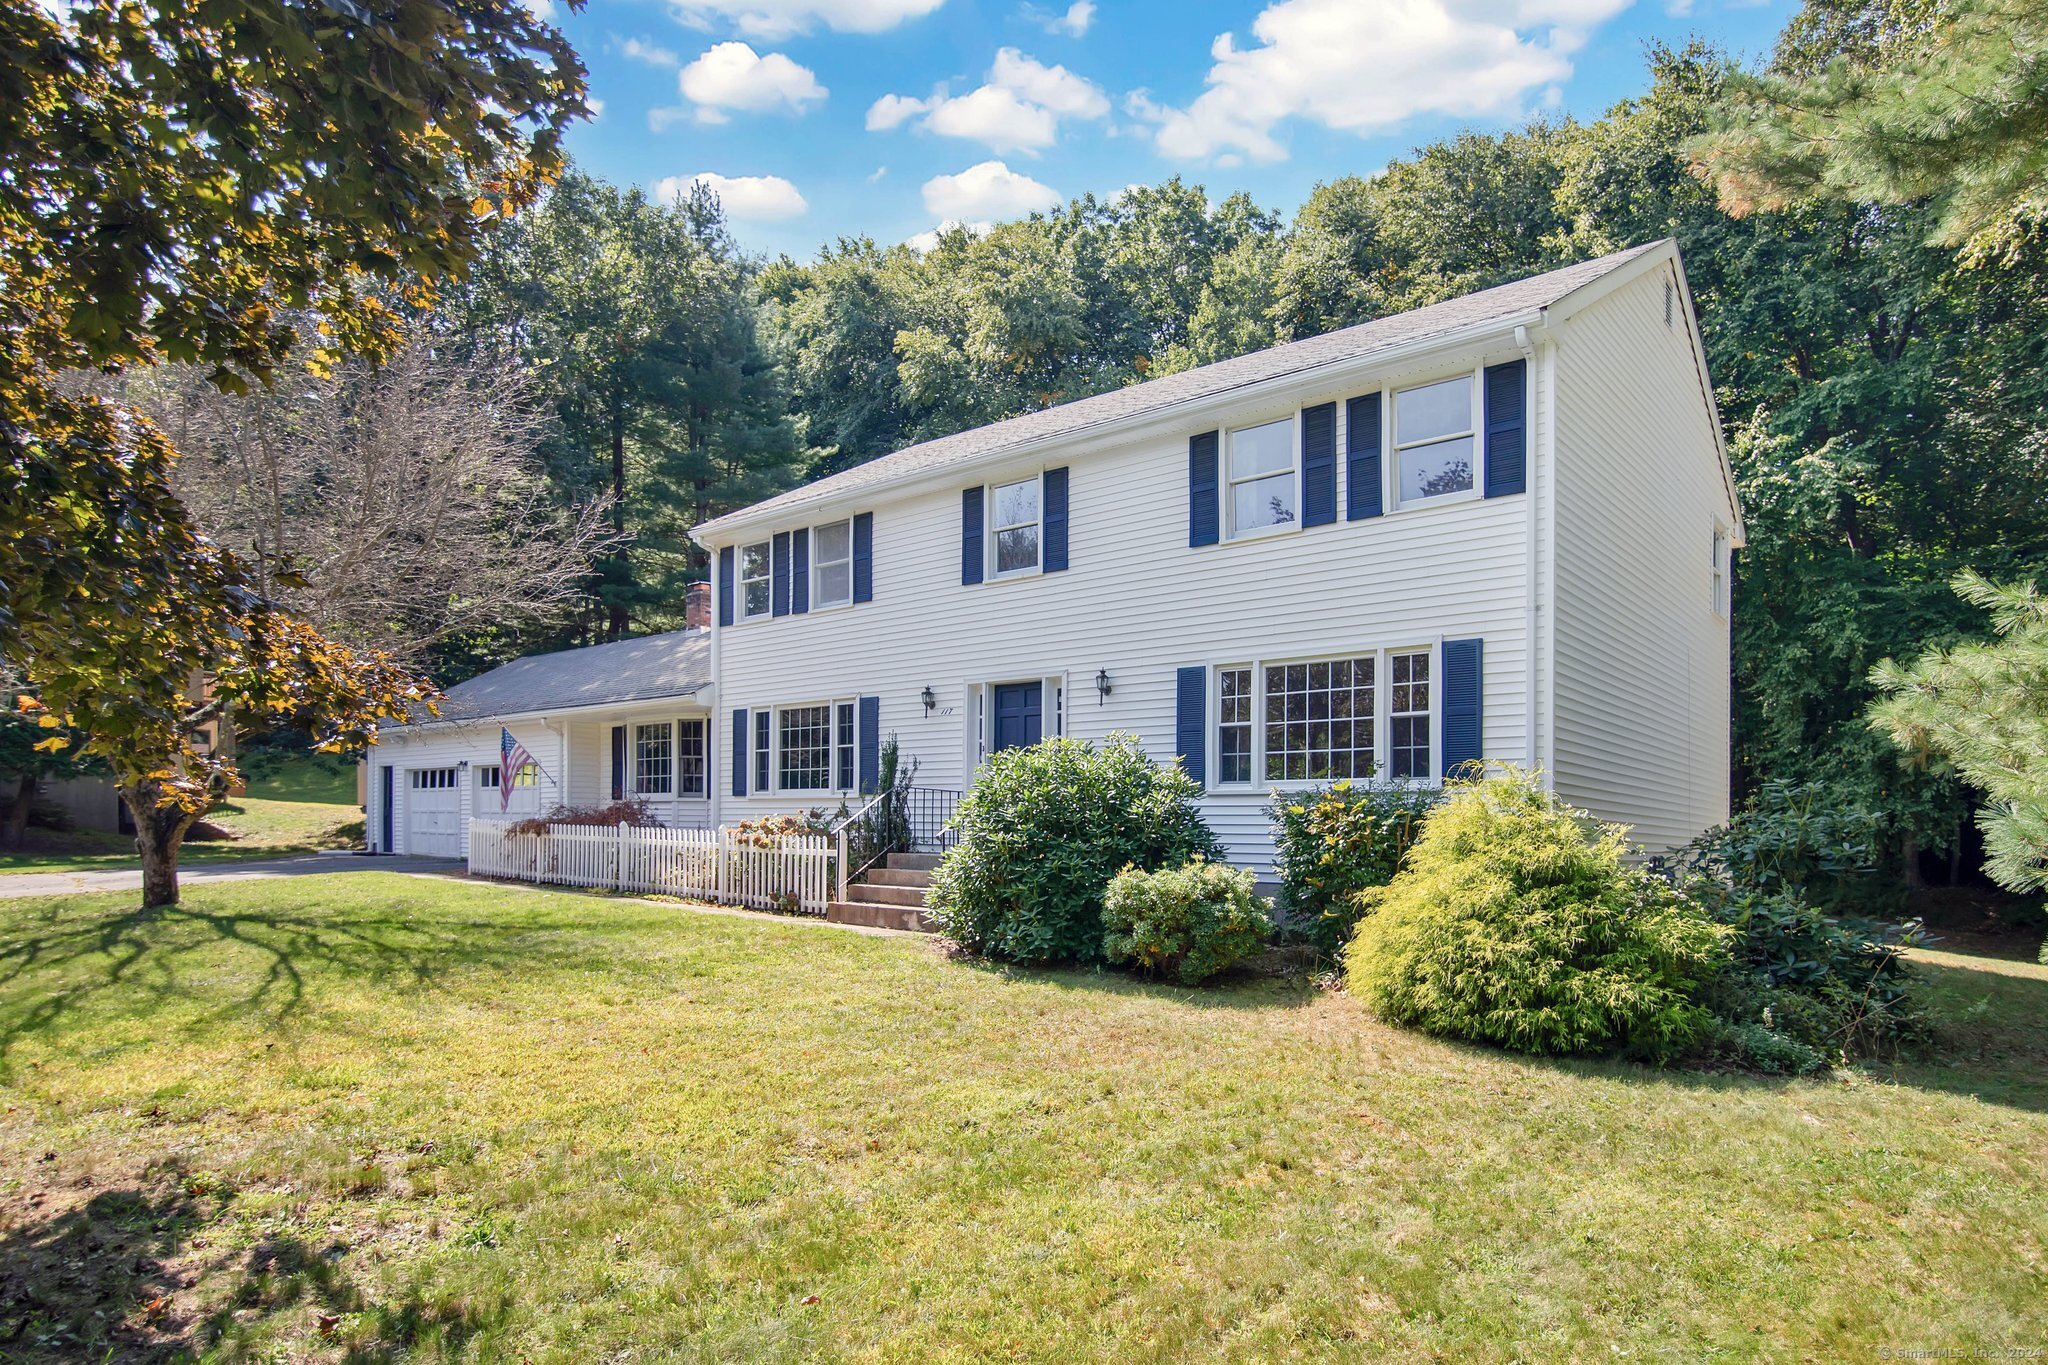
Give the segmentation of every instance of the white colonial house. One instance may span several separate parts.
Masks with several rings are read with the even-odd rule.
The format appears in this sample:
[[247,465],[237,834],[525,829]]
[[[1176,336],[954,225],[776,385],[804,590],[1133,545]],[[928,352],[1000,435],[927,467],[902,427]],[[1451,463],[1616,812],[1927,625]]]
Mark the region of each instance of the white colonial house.
[[[590,807],[632,795],[647,802],[665,824],[704,829],[714,822],[711,797],[710,632],[702,627],[519,659],[449,689],[435,717],[385,731],[366,759],[366,839],[371,851],[452,858],[468,852],[470,821],[537,816],[559,805]],[[501,775],[506,733],[530,756],[505,782]]]
[[[912,446],[697,527],[714,567],[710,629],[518,662],[452,692],[450,720],[396,733],[372,755],[371,839],[407,852],[460,846],[462,811],[484,809],[480,768],[494,760],[502,720],[540,760],[536,801],[581,800],[653,786],[679,822],[724,825],[767,813],[853,804],[876,784],[880,741],[895,736],[921,787],[945,799],[966,789],[989,752],[1055,735],[1135,734],[1161,763],[1180,761],[1201,784],[1203,811],[1238,864],[1270,871],[1269,795],[1337,777],[1432,784],[1473,759],[1535,766],[1559,793],[1659,848],[1682,842],[1727,816],[1729,757],[1729,556],[1743,529],[1682,266],[1673,243],[1660,242],[1416,310]],[[621,665],[638,649],[675,650],[676,676],[665,693]],[[453,801],[454,824],[415,817],[423,802]]]
[[1535,765],[1568,800],[1630,825],[1651,848],[1682,842],[1727,816],[1729,759],[1729,557],[1742,525],[1682,266],[1673,243],[1661,242],[1410,312],[1117,390],[911,447],[707,523],[695,535],[715,559],[712,653],[723,753],[713,818],[724,822],[860,789],[872,778],[876,739],[894,734],[925,787],[963,790],[990,751],[1047,737],[1133,732],[1162,763],[1179,759],[1202,784],[1204,812],[1236,862],[1269,868],[1268,794],[1336,776],[1431,783],[1471,759]]

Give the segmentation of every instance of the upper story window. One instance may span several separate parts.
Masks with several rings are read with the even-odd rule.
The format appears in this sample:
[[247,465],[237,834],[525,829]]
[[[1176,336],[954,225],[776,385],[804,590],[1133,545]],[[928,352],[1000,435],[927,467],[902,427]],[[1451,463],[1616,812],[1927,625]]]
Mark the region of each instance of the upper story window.
[[1398,499],[1403,504],[1473,491],[1476,447],[1473,376],[1464,376],[1396,393],[1395,432]]
[[993,572],[998,575],[1036,571],[1040,566],[1042,508],[1040,478],[1034,476],[1026,480],[995,486],[992,498],[991,532],[993,539]]
[[1229,432],[1226,462],[1229,534],[1234,537],[1271,527],[1290,525],[1297,520],[1297,497],[1295,420],[1291,417]]
[[815,609],[846,605],[852,601],[852,522],[847,520],[816,527],[812,534],[813,581],[810,606]]
[[770,541],[742,546],[739,553],[739,575],[741,614],[744,619],[770,615],[772,603],[770,578],[772,562]]

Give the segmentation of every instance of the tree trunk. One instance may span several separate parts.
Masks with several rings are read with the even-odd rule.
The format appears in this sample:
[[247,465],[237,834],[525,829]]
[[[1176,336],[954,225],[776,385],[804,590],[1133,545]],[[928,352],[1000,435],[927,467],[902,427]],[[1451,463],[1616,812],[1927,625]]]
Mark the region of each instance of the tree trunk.
[[178,858],[182,841],[195,816],[176,803],[163,804],[161,782],[145,779],[120,787],[120,796],[127,804],[136,826],[136,842],[143,870],[143,910],[177,905],[180,898],[178,878]]
[[20,775],[15,796],[7,808],[4,821],[0,821],[0,848],[13,850],[23,847],[28,818],[37,786],[36,778],[31,772]]
[[1925,885],[1920,866],[1921,843],[1916,834],[1908,833],[1903,836],[1903,865],[1904,878],[1908,888],[1914,890],[1923,889]]
[[[611,417],[612,490],[614,499],[612,511],[615,533],[623,537],[626,527],[625,497],[627,484],[624,434],[625,414],[623,405],[614,401]],[[607,638],[612,641],[624,638],[628,624],[626,606],[615,598],[608,606]],[[622,543],[614,552],[620,568],[620,583],[614,585],[615,591],[623,589],[630,580],[630,563],[627,550]]]

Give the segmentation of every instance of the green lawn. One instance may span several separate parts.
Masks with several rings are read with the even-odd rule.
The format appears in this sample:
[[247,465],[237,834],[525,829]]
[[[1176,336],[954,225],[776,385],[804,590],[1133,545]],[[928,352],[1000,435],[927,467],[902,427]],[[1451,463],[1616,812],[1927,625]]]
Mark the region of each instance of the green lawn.
[[[354,770],[300,756],[288,761],[261,780],[251,780],[247,793],[215,809],[207,818],[237,837],[229,841],[189,841],[181,848],[180,863],[211,863],[275,858],[322,849],[362,846],[363,812],[356,803]],[[34,830],[44,847],[28,853],[0,855],[0,873],[102,871],[139,867],[132,836],[86,831],[53,834]]]
[[484,1358],[1240,1359],[1875,1358],[1878,1348],[1987,1350],[2048,1345],[2048,968],[1930,953],[1948,1060],[1797,1083],[1522,1060],[1422,1039],[1371,1023],[1348,997],[1273,984],[1191,993],[1104,975],[1001,972],[947,959],[934,942],[662,906],[367,873],[195,888],[182,911],[144,919],[125,895],[0,904],[0,1355],[89,1360],[183,1348],[221,1358]]

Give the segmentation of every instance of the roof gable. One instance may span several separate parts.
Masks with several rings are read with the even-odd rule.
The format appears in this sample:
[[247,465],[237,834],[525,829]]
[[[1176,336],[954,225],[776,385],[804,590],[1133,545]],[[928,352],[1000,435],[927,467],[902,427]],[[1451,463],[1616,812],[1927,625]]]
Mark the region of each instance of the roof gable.
[[1027,446],[1165,413],[1176,406],[1222,397],[1241,389],[1479,330],[1540,310],[1650,254],[1670,248],[1660,241],[1376,320],[1057,405],[913,445],[702,524],[691,534],[707,544],[721,532],[826,502],[956,467],[964,468]]

